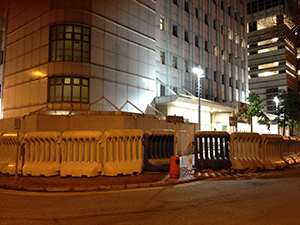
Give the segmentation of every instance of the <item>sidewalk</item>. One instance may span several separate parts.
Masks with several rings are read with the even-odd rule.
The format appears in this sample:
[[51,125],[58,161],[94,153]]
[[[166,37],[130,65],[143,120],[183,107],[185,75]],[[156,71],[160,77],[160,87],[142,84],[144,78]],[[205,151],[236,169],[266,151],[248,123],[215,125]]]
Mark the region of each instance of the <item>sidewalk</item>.
[[224,170],[219,171],[205,170],[200,171],[194,169],[189,171],[185,168],[180,169],[181,173],[179,178],[171,178],[168,172],[159,172],[157,173],[145,172],[139,175],[111,177],[101,176],[89,178],[75,178],[69,177],[63,178],[59,176],[51,177],[26,177],[19,175],[17,181],[15,180],[15,176],[13,175],[0,174],[0,189],[8,189],[24,191],[47,192],[58,192],[81,191],[95,191],[114,190],[150,187],[165,186],[201,180],[214,179],[246,179],[261,178],[284,177],[296,174],[299,174],[300,164],[297,164],[279,171],[263,171],[259,172],[253,171],[244,171],[236,172]]

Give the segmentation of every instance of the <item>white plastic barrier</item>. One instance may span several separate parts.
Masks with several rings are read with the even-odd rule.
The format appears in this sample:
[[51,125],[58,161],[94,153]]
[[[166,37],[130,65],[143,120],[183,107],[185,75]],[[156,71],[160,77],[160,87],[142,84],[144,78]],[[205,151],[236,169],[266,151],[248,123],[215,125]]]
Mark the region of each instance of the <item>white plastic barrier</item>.
[[295,160],[294,159],[290,154],[291,145],[290,138],[286,136],[282,136],[282,138],[281,151],[283,158],[286,163],[290,165],[295,164]]
[[[17,133],[5,133],[1,135],[0,144],[1,142],[0,149],[0,172],[4,174],[8,174],[13,175],[11,174],[16,174],[16,162],[17,148],[18,150],[18,174],[21,174],[22,168],[22,159],[19,146],[20,142],[18,142]],[[21,140],[24,134],[20,134],[19,136],[19,140]]]
[[263,169],[263,165],[261,159],[261,152],[260,154],[261,148],[260,150],[261,136],[257,133],[241,133],[235,132],[237,133],[232,133],[230,136],[230,152],[232,167],[232,169],[236,170],[240,170],[251,169],[256,170]]
[[100,148],[102,133],[99,131],[67,131],[62,134],[62,142],[61,146],[62,160],[60,175],[63,177],[70,176],[75,177],[79,177],[84,176],[89,177],[98,176],[102,171],[102,166],[100,163]]
[[103,171],[102,175],[111,176],[116,176],[121,174],[125,175],[136,174],[140,174],[143,170],[143,147],[142,143],[144,134],[142,130],[112,130],[104,132],[103,145],[103,156],[102,160],[103,166]]
[[300,141],[299,143],[299,138],[293,137],[289,137],[290,143],[289,154],[293,159],[296,163],[300,163],[299,153],[300,151],[299,152],[299,147]]
[[262,160],[264,165],[264,169],[269,170],[281,169],[286,167],[286,163],[283,159],[281,149],[283,140],[281,135],[271,134],[263,134],[261,135],[262,139]]
[[25,176],[29,175],[34,176],[38,176],[42,175],[47,176],[51,176],[58,175],[60,170],[60,154],[61,132],[50,131],[48,132],[31,132],[27,133],[24,137],[25,153],[25,157],[23,169],[23,175]]

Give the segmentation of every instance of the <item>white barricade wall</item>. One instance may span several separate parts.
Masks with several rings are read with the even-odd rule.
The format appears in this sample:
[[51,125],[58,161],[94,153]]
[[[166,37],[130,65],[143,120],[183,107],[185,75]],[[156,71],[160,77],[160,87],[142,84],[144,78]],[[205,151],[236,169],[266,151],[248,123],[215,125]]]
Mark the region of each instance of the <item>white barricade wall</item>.
[[269,170],[281,169],[286,167],[286,163],[283,159],[281,150],[282,146],[282,142],[283,140],[281,135],[271,134],[263,134],[261,135],[262,139],[262,160],[264,165],[264,169]]
[[[11,174],[16,174],[16,162],[17,148],[18,150],[18,174],[21,174],[22,168],[22,159],[20,150],[21,150],[19,145],[21,141],[19,142],[17,137],[17,133],[5,133],[1,135],[0,140],[0,172],[4,174],[8,174],[13,175]],[[19,134],[19,140],[21,140],[24,135],[23,134]]]
[[102,166],[100,163],[100,152],[102,133],[99,131],[67,131],[62,134],[62,139],[61,150],[62,158],[60,175],[63,177],[70,176],[75,177],[79,177],[84,176],[89,177],[98,176],[102,171]]
[[289,137],[290,142],[289,155],[294,158],[295,163],[300,163],[299,154],[299,143],[298,139],[300,138],[293,137]]
[[116,176],[121,174],[125,175],[136,174],[140,174],[143,170],[143,138],[144,134],[142,130],[110,130],[105,132],[103,136],[103,154],[102,158],[103,171],[102,175],[111,176]]
[[290,165],[294,164],[295,162],[295,161],[291,155],[290,156],[290,151],[291,145],[290,138],[286,136],[282,136],[283,141],[282,139],[281,149],[281,153],[283,157],[284,161]]
[[239,170],[252,169],[256,170],[261,169],[263,169],[263,165],[260,156],[261,158],[260,148],[261,140],[261,136],[257,133],[241,133],[235,132],[237,133],[232,133],[230,136],[230,152],[232,167],[232,169]]
[[50,131],[48,132],[30,132],[25,135],[23,140],[25,149],[25,157],[23,169],[23,175],[26,176],[30,175],[33,176],[38,176],[42,175],[47,176],[51,176],[58,175],[60,170],[60,154],[61,132]]

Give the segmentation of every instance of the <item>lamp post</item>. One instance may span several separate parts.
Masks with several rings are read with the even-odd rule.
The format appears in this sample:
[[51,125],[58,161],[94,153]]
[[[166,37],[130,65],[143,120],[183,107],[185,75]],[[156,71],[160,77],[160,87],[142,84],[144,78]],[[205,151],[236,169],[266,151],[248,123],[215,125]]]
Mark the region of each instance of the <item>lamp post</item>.
[[201,101],[200,103],[201,90],[202,86],[201,85],[201,78],[204,77],[203,73],[204,73],[202,69],[199,67],[194,67],[192,71],[193,71],[193,73],[197,74],[198,78],[198,117],[199,131],[201,131]]
[[[276,109],[276,113],[278,113],[278,108],[279,100],[277,96],[276,95],[273,99],[274,103],[275,101]],[[279,135],[280,133],[278,123],[277,124],[277,129]],[[278,117],[280,116],[278,115],[277,115]]]

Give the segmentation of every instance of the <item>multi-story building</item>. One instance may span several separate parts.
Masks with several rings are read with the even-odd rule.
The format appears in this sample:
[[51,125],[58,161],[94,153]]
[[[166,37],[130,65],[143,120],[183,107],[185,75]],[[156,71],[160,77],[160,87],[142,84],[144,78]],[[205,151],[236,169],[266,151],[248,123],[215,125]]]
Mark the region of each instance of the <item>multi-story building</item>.
[[299,11],[298,1],[292,0],[247,0],[248,38],[248,50],[249,54],[248,58],[249,70],[249,90],[258,94],[264,102],[267,113],[275,114],[276,106],[274,99],[278,94],[279,89],[299,91],[298,82],[297,49],[297,37],[299,25],[298,17]]
[[[3,118],[17,117],[36,111],[45,111],[56,114],[80,111],[107,111],[119,109],[123,111],[154,113],[183,116],[191,122],[198,122],[198,92],[200,93],[201,101],[202,128],[207,130],[219,128],[221,124],[224,131],[229,129],[229,118],[235,110],[236,102],[245,100],[248,94],[246,7],[246,0],[214,0],[210,1],[190,0],[80,0],[27,0],[0,0],[1,48],[1,63],[0,67],[1,83],[1,102]],[[198,78],[193,71],[193,67],[200,67],[204,71],[203,78]]]

